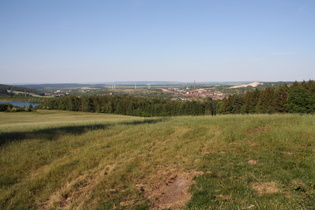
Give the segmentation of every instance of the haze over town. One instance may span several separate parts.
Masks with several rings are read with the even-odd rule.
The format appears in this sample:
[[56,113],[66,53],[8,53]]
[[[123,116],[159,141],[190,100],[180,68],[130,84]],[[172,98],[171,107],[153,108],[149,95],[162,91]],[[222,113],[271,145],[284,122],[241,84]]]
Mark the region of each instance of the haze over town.
[[37,0],[29,1],[0,1],[0,84],[25,83],[88,83],[124,81],[287,81],[315,79],[315,2],[306,0],[277,0],[255,1],[246,0],[234,1],[207,1],[203,0],[191,1],[169,0],[151,1],[138,0],[108,1],[41,1]]

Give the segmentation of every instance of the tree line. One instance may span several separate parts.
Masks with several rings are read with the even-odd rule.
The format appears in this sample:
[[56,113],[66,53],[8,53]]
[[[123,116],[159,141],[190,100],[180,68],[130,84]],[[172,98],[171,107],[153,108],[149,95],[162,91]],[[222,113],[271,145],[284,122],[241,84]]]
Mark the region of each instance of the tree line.
[[164,99],[150,98],[131,96],[107,95],[96,95],[68,96],[57,98],[47,99],[41,104],[41,108],[48,109],[55,109],[73,111],[108,113],[137,116],[168,116],[191,115],[205,115],[226,114],[231,114],[278,113],[315,113],[315,81],[311,80],[310,81],[296,82],[289,86],[285,84],[278,87],[268,87],[262,90],[256,89],[252,91],[248,91],[243,94],[233,94],[221,100],[212,100],[210,97],[203,101],[178,101]]
[[205,101],[178,101],[163,99],[149,98],[130,96],[108,95],[84,95],[80,97],[74,96],[67,96],[58,98],[48,99],[41,104],[41,108],[48,109],[55,109],[73,111],[95,112],[104,113],[108,113],[137,116],[144,116],[148,117],[153,116],[167,116],[190,115],[196,115],[215,114],[216,101],[210,99]]
[[13,106],[12,104],[8,103],[0,103],[0,112],[31,112],[33,110],[33,106],[31,105],[27,107],[28,106],[23,107]]
[[300,82],[294,82],[292,85],[288,86],[285,84],[278,87],[268,87],[262,90],[255,89],[257,90],[247,92],[243,95],[239,94],[233,94],[229,96],[224,98],[221,103],[219,103],[217,108],[217,112],[224,114],[268,113],[270,114],[275,113],[315,113],[315,81],[309,80],[308,82],[304,81],[299,83]]

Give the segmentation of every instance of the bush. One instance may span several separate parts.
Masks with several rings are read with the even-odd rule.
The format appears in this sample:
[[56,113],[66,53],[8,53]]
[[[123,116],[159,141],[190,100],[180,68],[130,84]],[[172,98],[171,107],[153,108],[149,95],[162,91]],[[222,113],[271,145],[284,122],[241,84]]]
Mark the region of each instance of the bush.
[[10,111],[13,107],[13,105],[8,103],[1,103],[0,106],[0,111],[2,112],[6,111]]

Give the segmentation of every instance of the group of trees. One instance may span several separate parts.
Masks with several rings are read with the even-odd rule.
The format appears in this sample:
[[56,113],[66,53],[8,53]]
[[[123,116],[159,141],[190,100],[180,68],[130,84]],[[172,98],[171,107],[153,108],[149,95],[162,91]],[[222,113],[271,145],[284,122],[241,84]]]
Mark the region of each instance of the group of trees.
[[107,95],[84,95],[80,97],[73,96],[69,96],[51,99],[48,99],[42,103],[41,107],[45,109],[56,109],[74,111],[96,112],[103,113],[110,113],[127,115],[140,116],[167,116],[190,115],[196,115],[215,114],[215,101],[210,100],[210,99],[204,102],[198,101],[176,101],[164,99],[145,98],[143,97]]
[[45,109],[56,109],[74,111],[109,113],[138,116],[167,116],[190,115],[215,115],[216,113],[227,114],[276,113],[315,113],[315,81],[311,80],[307,82],[304,81],[300,83],[296,82],[289,86],[284,84],[278,87],[268,87],[262,90],[257,89],[253,91],[248,91],[244,94],[233,94],[225,98],[221,101],[216,101],[209,98],[203,101],[176,101],[164,99],[149,98],[129,96],[107,95],[84,95],[80,97],[74,96],[70,96],[48,99],[42,103],[41,107]]
[[27,107],[23,107],[13,106],[12,104],[8,103],[0,103],[0,112],[25,112],[23,111],[29,112],[33,110],[33,109],[32,105],[31,105]]
[[276,88],[272,87],[268,87],[262,90],[257,89],[253,91],[246,92],[244,95],[236,94],[231,95],[223,99],[221,103],[218,104],[217,111],[224,114],[254,113],[315,113],[315,81],[311,80],[307,82],[305,81],[300,83],[296,82],[289,87],[287,85],[283,85]]

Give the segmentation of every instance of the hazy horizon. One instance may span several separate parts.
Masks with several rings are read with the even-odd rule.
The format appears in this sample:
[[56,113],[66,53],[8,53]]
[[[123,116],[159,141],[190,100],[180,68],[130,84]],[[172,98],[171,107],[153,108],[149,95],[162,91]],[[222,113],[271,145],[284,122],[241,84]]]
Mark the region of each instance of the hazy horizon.
[[252,1],[248,0],[232,1],[208,1],[204,0],[188,1],[171,0],[149,1],[140,0],[102,1],[98,0],[90,2],[69,0],[43,1],[37,0],[27,1],[0,1],[0,84],[34,84],[57,83],[99,83],[121,81],[152,81],[197,82],[256,81],[298,81],[315,79],[315,1],[280,0]]
[[[161,85],[169,84],[173,85],[177,84],[181,85],[188,84],[193,84],[195,83],[196,85],[200,84],[205,85],[205,84],[209,85],[222,84],[224,85],[229,84],[246,84],[258,82],[263,83],[269,83],[284,82],[292,83],[290,82],[294,82],[297,80],[291,81],[114,81],[108,82],[110,81],[100,82],[81,82],[83,83],[77,82],[71,82],[73,83],[64,82],[58,83],[60,82],[44,83],[27,83],[29,82],[23,83],[7,83],[3,85],[20,85],[18,86],[27,85],[56,85],[61,84],[59,85],[68,84],[91,85],[110,85],[114,84],[119,85],[147,85],[149,84],[154,85],[158,85],[163,84]],[[296,81],[298,82],[302,82],[303,81]]]

